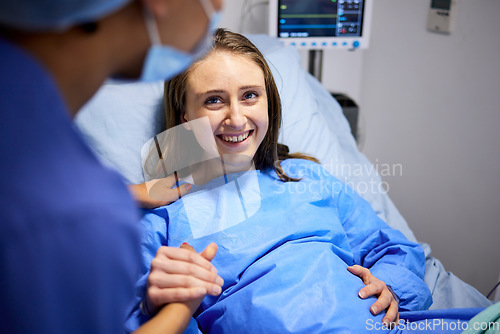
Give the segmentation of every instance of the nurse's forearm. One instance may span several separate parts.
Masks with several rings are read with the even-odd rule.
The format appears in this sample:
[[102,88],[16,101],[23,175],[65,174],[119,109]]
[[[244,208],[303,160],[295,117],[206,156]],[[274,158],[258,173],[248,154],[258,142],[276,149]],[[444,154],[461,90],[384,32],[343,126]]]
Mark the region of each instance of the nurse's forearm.
[[192,301],[194,302],[180,303],[172,303],[165,306],[150,320],[139,328],[134,334],[148,334],[161,333],[165,334],[176,333],[183,333],[189,323],[196,306],[200,302]]

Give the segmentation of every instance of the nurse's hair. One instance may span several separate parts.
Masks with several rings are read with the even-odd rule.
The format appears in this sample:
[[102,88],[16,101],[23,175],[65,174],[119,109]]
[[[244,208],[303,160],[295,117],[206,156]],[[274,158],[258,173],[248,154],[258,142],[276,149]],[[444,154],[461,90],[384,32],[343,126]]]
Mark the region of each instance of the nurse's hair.
[[[253,159],[256,169],[261,170],[269,168],[273,168],[282,181],[298,181],[298,179],[292,178],[285,174],[279,162],[289,158],[297,158],[310,160],[320,163],[316,158],[299,153],[290,154],[287,146],[278,143],[279,128],[281,124],[281,112],[282,110],[279,93],[271,71],[264,57],[257,47],[245,37],[243,35],[219,28],[214,35],[212,49],[204,58],[208,57],[214,52],[225,52],[244,56],[250,59],[262,69],[264,76],[267,96],[269,124],[267,132]],[[202,59],[195,63],[186,71],[170,80],[165,82],[164,97],[164,109],[166,116],[166,130],[181,124],[185,106],[185,100],[186,90],[188,83],[188,78],[193,69]]]

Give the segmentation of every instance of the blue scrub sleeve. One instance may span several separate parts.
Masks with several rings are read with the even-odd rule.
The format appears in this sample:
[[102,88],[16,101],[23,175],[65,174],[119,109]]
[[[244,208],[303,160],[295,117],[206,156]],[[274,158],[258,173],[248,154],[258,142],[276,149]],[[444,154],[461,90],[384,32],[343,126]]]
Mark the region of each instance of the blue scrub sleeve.
[[[147,282],[150,271],[151,263],[160,247],[167,244],[167,229],[169,218],[167,209],[163,207],[153,210],[144,210],[144,215],[142,219],[143,235],[141,245],[141,254],[142,258],[141,265],[141,275],[135,286],[135,295],[132,307],[126,321],[126,331],[130,333],[138,329],[141,325],[150,320],[149,316],[142,313],[140,305],[146,293]],[[200,333],[196,320],[192,318],[184,334]]]
[[351,188],[344,186],[338,195],[338,204],[340,216],[354,255],[354,264],[358,264],[369,269],[373,275],[391,287],[399,299],[399,308],[403,311],[426,310],[432,303],[431,293],[423,279],[425,271],[425,255],[423,249],[419,244],[411,242],[399,231],[391,228],[377,216],[367,201],[362,198]]
[[151,263],[157,252],[161,246],[166,244],[166,233],[168,218],[168,214],[166,208],[160,208],[153,210],[144,210],[144,215],[141,221],[142,225],[141,252],[142,259],[141,264],[140,277],[135,286],[135,293],[134,300],[125,325],[127,332],[133,332],[151,318],[140,311],[140,304],[145,296],[148,276],[149,276]]

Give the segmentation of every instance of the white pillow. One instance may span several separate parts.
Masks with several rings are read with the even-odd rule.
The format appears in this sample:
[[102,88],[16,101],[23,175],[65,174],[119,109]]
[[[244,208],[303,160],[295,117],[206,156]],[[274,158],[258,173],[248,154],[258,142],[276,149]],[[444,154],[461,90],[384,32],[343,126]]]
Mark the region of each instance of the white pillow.
[[105,164],[117,170],[124,178],[126,183],[135,184],[144,182],[140,152],[143,145],[156,134],[162,131],[165,120],[162,110],[163,82],[147,83],[119,83],[110,81],[103,85],[94,97],[80,110],[75,119],[75,123],[82,133],[84,138],[100,160]]

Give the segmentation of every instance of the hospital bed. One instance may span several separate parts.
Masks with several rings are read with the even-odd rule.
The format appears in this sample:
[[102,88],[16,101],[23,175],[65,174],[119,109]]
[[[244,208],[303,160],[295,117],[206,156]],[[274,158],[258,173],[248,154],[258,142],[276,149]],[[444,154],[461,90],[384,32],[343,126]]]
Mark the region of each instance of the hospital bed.
[[[355,189],[370,203],[378,215],[392,227],[400,230],[408,239],[416,241],[414,234],[391,200],[381,187],[381,179],[374,167],[358,149],[347,121],[343,115],[341,107],[321,84],[301,67],[300,54],[292,47],[284,47],[277,39],[262,35],[247,36],[256,44],[265,56],[272,70],[281,96],[283,108],[283,122],[279,141],[289,146],[291,152],[302,152],[315,156],[329,172]],[[120,173],[127,183],[144,183],[141,160],[141,147],[156,134],[163,131],[164,120],[162,111],[163,83],[127,83],[108,81],[80,112],[76,118],[75,123],[88,143],[102,162]],[[486,307],[492,303],[474,288],[462,281],[451,272],[447,272],[439,260],[432,256],[430,246],[422,242],[426,255],[426,266],[425,281],[432,293],[434,301],[430,309]]]

